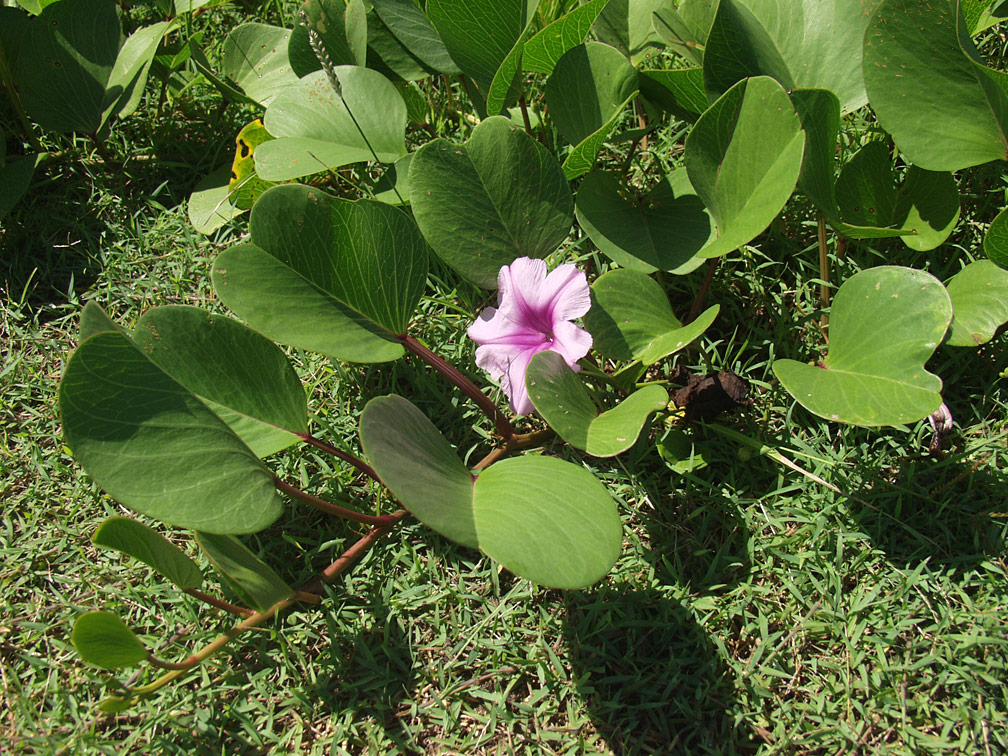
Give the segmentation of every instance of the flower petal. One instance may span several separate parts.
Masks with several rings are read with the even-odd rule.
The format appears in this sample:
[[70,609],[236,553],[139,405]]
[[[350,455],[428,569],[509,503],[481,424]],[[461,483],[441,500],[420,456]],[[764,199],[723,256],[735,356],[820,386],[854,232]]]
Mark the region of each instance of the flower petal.
[[550,324],[555,328],[558,322],[584,316],[591,307],[590,290],[585,274],[570,263],[560,266],[551,272],[536,292],[536,298],[542,302],[536,306],[545,307]]
[[525,383],[525,375],[529,364],[533,355],[545,349],[541,347],[534,347],[521,352],[513,358],[500,384],[502,389],[509,399],[512,410],[519,415],[526,415],[534,412],[534,408],[529,397]]
[[554,341],[550,348],[563,356],[568,365],[576,371],[578,368],[576,364],[578,360],[585,356],[591,348],[593,341],[592,336],[586,331],[569,321],[563,321],[556,324],[554,331]]

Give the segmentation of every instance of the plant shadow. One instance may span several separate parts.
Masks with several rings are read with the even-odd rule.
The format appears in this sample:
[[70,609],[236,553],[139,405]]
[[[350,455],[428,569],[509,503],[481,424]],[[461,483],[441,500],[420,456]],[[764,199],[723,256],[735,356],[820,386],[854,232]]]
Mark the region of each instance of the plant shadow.
[[728,499],[698,479],[684,480],[671,474],[653,480],[644,486],[654,509],[643,521],[650,547],[644,551],[644,558],[652,565],[657,579],[663,584],[680,584],[691,593],[708,593],[723,590],[745,579],[752,569],[752,535],[736,502]]
[[570,661],[579,692],[592,720],[615,754],[626,756],[641,754],[752,754],[758,749],[748,725],[736,708],[734,683],[711,641],[686,608],[655,590],[608,586],[593,592],[570,594],[566,600],[565,636],[570,650]]
[[1004,551],[1008,534],[1008,478],[998,471],[950,459],[936,461],[927,457],[907,459],[887,477],[876,470],[861,470],[865,475],[856,499],[849,500],[849,514],[891,562],[911,569],[926,560],[931,564],[954,568],[968,568]]

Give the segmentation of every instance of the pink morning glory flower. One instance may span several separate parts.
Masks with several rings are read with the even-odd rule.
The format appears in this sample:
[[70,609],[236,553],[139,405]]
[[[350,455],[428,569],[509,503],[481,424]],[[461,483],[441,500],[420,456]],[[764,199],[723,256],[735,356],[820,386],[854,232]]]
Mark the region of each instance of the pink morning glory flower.
[[538,352],[549,350],[559,353],[573,370],[578,371],[577,361],[587,354],[592,344],[592,336],[570,321],[587,313],[590,308],[590,292],[586,276],[571,264],[562,265],[547,274],[546,262],[525,257],[516,259],[511,265],[502,267],[498,275],[498,306],[485,308],[466,333],[480,345],[476,351],[476,363],[495,380],[499,380],[502,389],[509,399],[511,408],[518,414],[530,414],[534,410],[525,385],[525,374],[531,358]]

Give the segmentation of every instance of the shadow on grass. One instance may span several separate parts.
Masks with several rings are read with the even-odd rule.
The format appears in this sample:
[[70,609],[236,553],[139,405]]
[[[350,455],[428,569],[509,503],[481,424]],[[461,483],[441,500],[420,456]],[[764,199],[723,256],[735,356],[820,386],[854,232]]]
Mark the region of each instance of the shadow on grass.
[[891,562],[911,568],[928,558],[933,565],[968,568],[1004,551],[1008,530],[1008,517],[1003,516],[1008,510],[1008,477],[989,469],[973,469],[975,463],[923,459],[908,459],[888,479],[877,473],[866,477],[859,494],[866,504],[850,499],[849,506],[852,517]]
[[568,595],[565,629],[573,672],[590,717],[615,754],[622,756],[653,754],[751,754],[758,750],[747,725],[735,712],[734,684],[706,633],[698,625],[689,611],[656,591],[607,588],[594,592]]
[[663,584],[682,584],[692,593],[716,592],[736,584],[750,573],[752,566],[750,551],[751,534],[743,515],[733,501],[692,484],[683,485],[669,477],[667,484],[650,484],[645,488],[655,508],[644,520],[650,546],[642,555],[654,566],[656,576]]

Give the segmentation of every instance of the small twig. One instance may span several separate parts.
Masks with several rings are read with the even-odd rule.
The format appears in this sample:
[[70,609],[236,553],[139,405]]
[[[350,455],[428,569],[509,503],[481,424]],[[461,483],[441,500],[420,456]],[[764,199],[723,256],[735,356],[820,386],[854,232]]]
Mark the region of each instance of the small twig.
[[374,469],[362,460],[351,454],[343,451],[314,437],[307,433],[302,434],[298,434],[303,441],[344,461],[351,465],[365,475],[376,481],[380,481],[379,477]]
[[364,524],[376,526],[381,526],[390,522],[390,515],[384,516],[377,516],[361,513],[326,501],[294,487],[288,484],[278,477],[274,475],[274,483],[277,488],[292,497],[300,500],[328,514]]
[[830,304],[830,271],[828,255],[828,248],[825,219],[823,214],[820,210],[817,214],[818,228],[818,241],[820,276],[821,281],[820,288],[819,304],[822,311],[820,322],[828,345],[828,329],[829,318],[826,312]]
[[253,610],[233,604],[223,600],[216,598],[197,589],[191,588],[186,588],[183,592],[194,597],[207,604],[235,615],[245,617],[251,616],[254,612]]
[[481,392],[478,387],[457,369],[427,347],[409,335],[401,335],[398,337],[406,349],[426,362],[438,372],[450,381],[477,404],[490,419],[494,421],[498,433],[505,441],[515,436],[515,430],[512,424],[491,399]]
[[685,324],[691,323],[699,314],[704,302],[716,268],[720,258],[711,259],[707,270],[699,291],[692,306]]
[[524,91],[523,90],[519,100],[519,104],[523,118],[525,129],[527,133],[530,137],[534,137],[526,102]]

